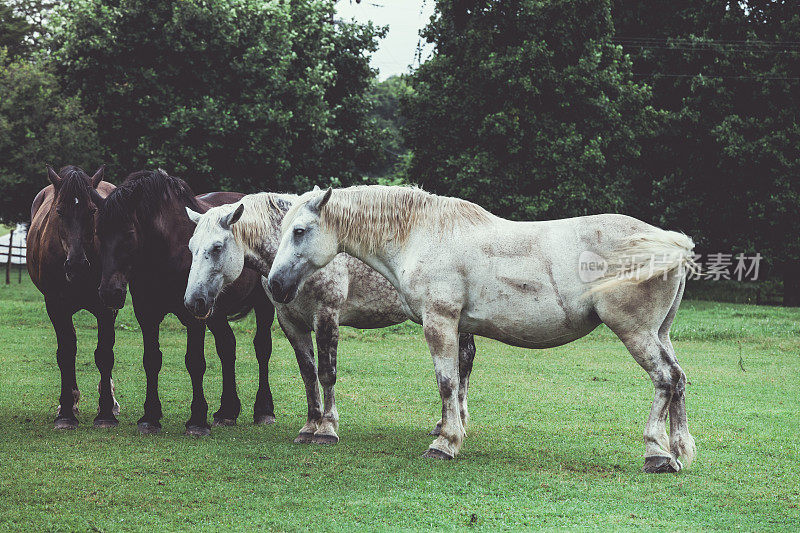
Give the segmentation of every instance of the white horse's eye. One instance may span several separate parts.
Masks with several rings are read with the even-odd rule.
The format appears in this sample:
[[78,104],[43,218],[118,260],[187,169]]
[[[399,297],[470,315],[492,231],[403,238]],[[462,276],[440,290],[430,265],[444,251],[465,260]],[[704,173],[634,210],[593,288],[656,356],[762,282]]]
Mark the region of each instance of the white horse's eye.
[[294,235],[299,237],[300,236],[301,236],[307,231],[303,228],[295,228],[294,231]]

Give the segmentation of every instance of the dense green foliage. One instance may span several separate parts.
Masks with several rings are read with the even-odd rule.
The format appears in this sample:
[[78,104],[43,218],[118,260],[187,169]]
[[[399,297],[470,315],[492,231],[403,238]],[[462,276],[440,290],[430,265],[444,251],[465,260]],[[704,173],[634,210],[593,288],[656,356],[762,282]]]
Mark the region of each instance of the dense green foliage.
[[[269,370],[278,421],[271,427],[254,427],[248,423],[257,386],[257,366],[251,342],[254,328],[253,316],[233,325],[237,338],[237,377],[244,410],[236,427],[212,429],[212,436],[201,440],[181,436],[192,395],[184,363],[185,331],[172,316],[165,321],[161,335],[164,364],[159,381],[164,413],[164,434],[143,437],[135,430],[144,397],[140,333],[130,305],[118,314],[114,378],[121,409],[119,428],[99,431],[90,426],[97,404],[97,375],[92,354],[97,336],[93,316],[77,314],[78,382],[82,392],[79,429],[62,433],[52,429],[59,384],[53,333],[37,291],[28,283],[0,286],[0,384],[1,451],[5,468],[0,469],[0,530],[132,531],[225,530],[237,531],[360,530],[577,530],[800,530],[800,464],[796,459],[800,358],[800,310],[684,301],[673,329],[678,358],[688,374],[687,401],[690,429],[697,440],[698,458],[693,467],[677,475],[654,476],[642,473],[642,429],[653,395],[651,381],[606,328],[567,346],[541,351],[519,349],[480,338],[471,383],[469,433],[459,458],[448,463],[427,461],[419,457],[430,442],[429,431],[442,412],[430,358],[420,327],[404,325],[382,330],[342,330],[338,361],[337,398],[342,442],[332,447],[291,443],[306,417],[305,395],[292,349],[277,328]],[[211,335],[207,335],[205,391],[213,411],[218,404],[222,378]]]
[[45,163],[57,167],[67,163],[81,165],[89,171],[99,166],[100,156],[94,121],[83,110],[77,97],[64,96],[55,76],[37,64],[21,60],[7,64],[0,49],[0,149],[0,222],[15,222],[29,220],[32,200],[40,189],[48,184]]
[[374,85],[370,92],[370,97],[372,101],[372,117],[380,135],[382,153],[369,173],[377,178],[391,182],[401,176],[410,155],[401,131],[406,121],[400,107],[400,101],[410,90],[401,76],[394,76]]
[[648,104],[648,89],[632,80],[629,63],[610,41],[613,32],[609,4],[600,0],[517,0],[506,2],[469,1],[465,2],[438,1],[436,19],[424,30],[426,38],[436,44],[436,54],[411,76],[410,83],[414,90],[405,101],[406,139],[413,153],[408,173],[409,179],[437,192],[468,198],[503,216],[524,219],[549,218],[623,209],[626,191],[636,178],[635,163],[641,153],[640,140],[650,134],[656,114]]
[[721,0],[681,3],[662,0],[646,3],[615,0],[613,10],[617,41],[631,57],[638,77],[652,86],[653,105],[669,112],[657,135],[646,144],[642,165],[652,185],[636,191],[640,201],[630,207],[632,211],[660,223],[679,227],[696,236],[704,250],[760,252],[774,268],[773,275],[783,275],[786,286],[785,304],[800,305],[800,233],[797,229],[800,210],[800,58],[800,13],[795,2],[762,0],[733,3]]
[[435,56],[409,77],[413,91],[405,100],[406,140],[412,152],[407,178],[435,191],[471,199],[506,217],[536,219],[610,211],[623,212],[694,236],[700,252],[761,253],[767,264],[760,277],[784,278],[784,304],[800,306],[800,234],[797,230],[800,207],[800,78],[800,12],[794,2],[763,0],[732,3],[725,0],[632,2],[624,0],[512,0],[501,2],[478,0],[438,0],[436,16],[424,33],[435,46]]
[[53,60],[68,90],[79,94],[86,108],[97,114],[98,130],[105,154],[117,173],[158,164],[185,178],[198,190],[223,187],[247,191],[306,188],[317,182],[346,183],[360,179],[362,169],[371,163],[379,143],[369,123],[366,93],[374,74],[369,65],[369,53],[375,49],[380,32],[374,26],[333,22],[333,1],[265,2],[261,0],[177,1],[150,2],[143,0],[78,0],[58,13],[52,46]]

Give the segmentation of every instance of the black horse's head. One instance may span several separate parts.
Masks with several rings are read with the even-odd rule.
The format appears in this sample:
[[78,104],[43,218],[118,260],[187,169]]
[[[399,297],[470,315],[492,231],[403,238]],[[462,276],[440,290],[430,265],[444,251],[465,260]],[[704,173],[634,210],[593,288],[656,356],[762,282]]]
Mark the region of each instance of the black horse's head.
[[104,199],[97,199],[99,210],[97,224],[97,229],[102,267],[102,275],[98,293],[104,304],[112,309],[120,309],[124,306],[127,288],[132,268],[140,246],[140,230],[137,209],[141,201],[141,189],[126,186],[127,180]]
[[[117,309],[124,307],[128,284],[137,265],[155,261],[167,261],[163,250],[174,250],[187,245],[175,231],[176,224],[183,222],[189,224],[184,205],[199,209],[190,188],[181,180],[160,169],[156,171],[143,170],[133,173],[118,187],[104,199],[97,199],[99,209],[97,224],[97,234],[99,241],[102,264],[102,275],[98,294],[106,306]],[[145,244],[155,242],[154,232],[159,233],[165,240],[155,252]],[[168,218],[170,212],[178,213],[180,220]]]
[[100,197],[95,190],[103,179],[105,166],[101,167],[91,178],[80,168],[75,166],[65,166],[57,173],[51,168],[47,166],[48,176],[55,190],[55,196],[51,209],[51,216],[55,216],[58,221],[57,228],[57,235],[66,256],[64,265],[65,277],[70,282],[74,279],[88,274],[90,265],[86,250],[93,247],[96,207],[94,196]]

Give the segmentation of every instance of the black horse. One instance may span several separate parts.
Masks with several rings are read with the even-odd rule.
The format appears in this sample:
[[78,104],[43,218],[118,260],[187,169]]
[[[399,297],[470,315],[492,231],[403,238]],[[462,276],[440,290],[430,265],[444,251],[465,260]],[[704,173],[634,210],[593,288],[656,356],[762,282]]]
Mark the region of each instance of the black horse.
[[94,421],[95,427],[116,427],[119,408],[113,394],[112,370],[114,362],[113,348],[115,340],[114,325],[116,313],[101,303],[96,290],[101,273],[98,249],[94,234],[97,208],[93,198],[101,200],[115,188],[112,184],[103,181],[104,167],[100,168],[91,178],[79,167],[65,166],[58,174],[48,166],[48,177],[52,184],[41,190],[34,199],[31,209],[31,223],[27,237],[27,268],[33,282],[44,296],[47,313],[53,325],[57,340],[56,358],[61,374],[60,403],[54,425],[59,429],[73,429],[77,427],[79,393],[76,376],[77,339],[72,317],[79,309],[86,309],[97,318],[98,340],[95,352],[95,363],[100,373],[98,414]]
[[202,382],[205,371],[204,340],[206,324],[213,334],[223,373],[223,388],[220,408],[214,415],[214,425],[233,425],[240,412],[241,404],[236,390],[235,373],[235,336],[227,320],[244,316],[251,309],[255,309],[257,324],[254,345],[259,365],[259,386],[254,409],[254,423],[274,423],[274,408],[268,381],[268,363],[271,352],[270,328],[274,317],[274,309],[263,291],[260,274],[248,268],[216,304],[212,314],[203,321],[196,319],[186,308],[183,300],[192,258],[187,245],[195,227],[186,214],[186,207],[203,212],[214,206],[237,201],[244,195],[219,191],[195,197],[186,182],[160,170],[134,172],[105,200],[94,195],[99,207],[97,231],[103,268],[98,294],[106,305],[115,309],[123,308],[129,283],[135,314],[142,331],[144,346],[143,360],[147,382],[144,414],[138,422],[140,433],[152,433],[160,431],[162,412],[158,391],[158,375],[162,365],[162,353],[159,347],[159,325],[168,313],[174,314],[187,329],[186,366],[191,378],[193,393],[190,417],[186,424],[186,433],[190,435],[206,435],[211,432],[207,421],[208,405],[204,395]]

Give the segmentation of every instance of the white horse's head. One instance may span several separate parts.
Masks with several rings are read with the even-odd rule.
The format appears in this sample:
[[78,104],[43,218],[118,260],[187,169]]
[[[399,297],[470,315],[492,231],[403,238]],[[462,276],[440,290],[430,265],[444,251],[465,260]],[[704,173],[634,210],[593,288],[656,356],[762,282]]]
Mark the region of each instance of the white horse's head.
[[304,280],[333,260],[339,251],[338,239],[334,231],[321,223],[321,212],[331,197],[333,189],[329,188],[325,191],[315,190],[302,195],[285,216],[282,225],[282,235],[275,259],[270,270],[267,283],[267,287],[277,302],[287,303],[293,300]]
[[199,318],[207,318],[212,314],[216,300],[225,287],[238,279],[244,267],[245,259],[245,250],[236,242],[230,227],[239,220],[244,210],[242,203],[214,207],[202,215],[186,207],[187,214],[196,225],[194,233],[189,242],[189,248],[192,254],[192,263],[184,298],[185,307]]

